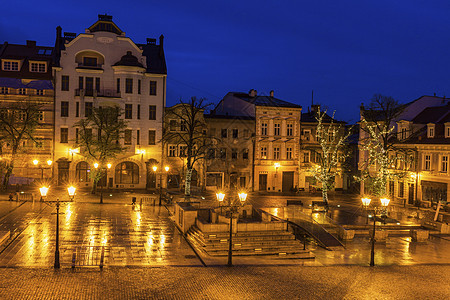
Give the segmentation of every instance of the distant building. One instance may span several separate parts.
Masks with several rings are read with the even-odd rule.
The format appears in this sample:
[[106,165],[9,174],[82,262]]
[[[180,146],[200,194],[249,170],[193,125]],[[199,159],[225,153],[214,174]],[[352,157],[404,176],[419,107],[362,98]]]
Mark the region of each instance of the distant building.
[[221,100],[214,110],[216,115],[231,116],[239,116],[255,118],[255,139],[252,176],[253,180],[252,186],[254,190],[273,192],[292,192],[294,188],[299,186],[299,174],[298,165],[300,130],[301,106],[274,97],[273,91],[271,91],[269,96],[265,96],[257,95],[257,91],[252,89],[249,93],[230,92]]
[[[27,184],[38,178],[51,178],[54,158],[53,153],[53,113],[54,93],[52,79],[52,47],[37,46],[35,41],[27,41],[26,45],[10,44],[6,42],[0,46],[0,58],[1,62],[0,75],[0,103],[1,107],[7,107],[14,103],[22,101],[36,103],[40,106],[39,125],[35,132],[34,140],[25,138],[18,151],[20,155],[15,159],[13,173],[10,179],[9,184]],[[1,144],[1,160],[10,160],[11,146],[6,144]]]
[[250,116],[235,116],[217,115],[214,111],[204,116],[208,127],[208,137],[214,140],[214,146],[209,149],[205,159],[206,169],[206,188],[215,190],[227,187],[251,191],[252,190],[253,166],[255,138],[255,118]]
[[[299,189],[302,190],[309,191],[313,188],[321,188],[322,183],[316,181],[313,175],[310,171],[315,164],[319,163],[322,156],[322,149],[316,137],[318,122],[316,118],[320,109],[320,105],[311,105],[310,110],[302,113],[301,120],[300,146],[299,165]],[[340,167],[340,175],[335,178],[334,190],[347,190],[350,185],[350,175],[345,173],[341,164]],[[346,128],[345,123],[334,119],[327,114],[325,114],[322,121],[325,127],[333,124],[333,126],[340,126],[340,130],[339,132],[342,136],[345,135]],[[323,110],[321,113],[325,113]]]
[[83,33],[78,34],[65,32],[63,36],[58,26],[55,47],[55,57],[54,76],[56,97],[55,104],[55,175],[58,185],[75,182],[79,187],[92,185],[89,174],[94,162],[88,160],[81,149],[74,149],[78,129],[74,127],[75,123],[89,114],[93,107],[110,106],[119,106],[123,112],[123,118],[129,123],[121,142],[127,150],[114,161],[106,179],[99,182],[99,184],[120,189],[153,187],[152,165],[160,162],[163,113],[166,101],[166,77],[167,73],[163,45],[163,35],[159,39],[159,45],[156,44],[156,39],[147,39],[147,44],[136,44],[112,21],[112,17],[107,15],[99,15],[98,20]]

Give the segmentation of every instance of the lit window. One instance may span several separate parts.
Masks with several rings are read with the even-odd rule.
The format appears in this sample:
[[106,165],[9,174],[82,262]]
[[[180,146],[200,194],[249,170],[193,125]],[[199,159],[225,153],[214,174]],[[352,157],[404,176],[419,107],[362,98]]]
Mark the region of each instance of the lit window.
[[127,129],[125,130],[124,131],[124,145],[131,145],[132,143],[132,130],[128,129]]
[[275,123],[274,126],[274,134],[275,136],[279,136],[280,135],[280,131],[281,125],[280,123]]
[[290,160],[291,158],[292,160],[292,147],[287,147],[286,150],[286,159]]
[[33,72],[45,73],[46,71],[46,63],[44,62],[31,62],[30,71]]
[[6,71],[18,71],[19,69],[19,62],[17,61],[3,61],[3,70]]
[[431,155],[425,155],[425,159],[424,157],[425,163],[425,170],[431,170]]
[[265,147],[261,147],[261,153],[260,151],[261,155],[261,159],[267,159],[267,147],[263,146]]
[[441,171],[447,173],[448,169],[448,156],[442,156],[441,165]]

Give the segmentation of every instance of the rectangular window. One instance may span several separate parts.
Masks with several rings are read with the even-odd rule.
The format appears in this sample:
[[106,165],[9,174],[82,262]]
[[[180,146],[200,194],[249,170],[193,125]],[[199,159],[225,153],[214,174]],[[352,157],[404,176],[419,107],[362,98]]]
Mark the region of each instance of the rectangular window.
[[448,169],[448,156],[442,156],[441,167],[441,171],[447,173]]
[[311,131],[309,130],[304,130],[303,132],[305,142],[306,141],[310,141],[310,139]]
[[80,90],[84,88],[84,79],[81,75],[79,78],[79,88]]
[[19,62],[15,61],[4,61],[3,64],[3,70],[8,71],[17,71],[19,70],[18,65],[19,67]]
[[92,96],[95,94],[93,93],[94,87],[94,78],[92,77],[86,77],[85,80],[85,95],[88,96]]
[[39,111],[38,114],[38,120],[40,121],[44,121],[44,112],[43,111]]
[[97,77],[95,79],[95,89],[97,92],[100,91],[100,79],[101,78]]
[[150,81],[150,85],[149,92],[150,95],[156,95],[157,93],[157,82],[155,81]]
[[276,136],[280,136],[280,132],[281,124],[279,123],[275,123],[274,126],[274,135]]
[[222,129],[221,132],[221,137],[223,138],[227,138],[227,129]]
[[83,65],[86,66],[97,67],[97,58],[93,57],[83,57]]
[[239,138],[238,137],[238,129],[233,129],[232,132],[232,137],[235,139]]
[[75,128],[75,143],[78,143],[79,139],[79,128]]
[[69,76],[64,75],[62,76],[61,85],[61,90],[64,91],[69,91]]
[[127,129],[125,130],[124,131],[124,145],[131,145],[132,143],[132,130],[128,129]]
[[310,161],[310,153],[308,152],[304,152],[303,155],[303,162],[305,163],[309,163]]
[[85,102],[85,117],[88,117],[92,115],[93,105],[93,103],[91,102]]
[[154,105],[150,105],[149,108],[149,120],[156,120],[156,106]]
[[132,119],[132,104],[125,104],[125,119]]
[[26,95],[26,89],[24,88],[19,88],[19,95]]
[[187,124],[185,120],[180,120],[180,131],[186,132],[187,130]]
[[156,131],[154,130],[149,130],[148,137],[148,145],[155,145],[156,137]]
[[45,73],[46,71],[46,63],[44,62],[31,62],[31,64],[30,71],[33,72]]
[[168,156],[170,157],[174,157],[176,156],[177,148],[175,145],[169,145],[168,150]]
[[60,143],[68,143],[68,128],[60,128]]
[[0,93],[3,94],[8,94],[9,92],[9,88],[5,87],[0,87]]
[[263,146],[265,147],[261,147],[261,153],[260,151],[261,155],[261,159],[267,159],[267,147]]
[[116,92],[119,93],[120,93],[121,89],[120,86],[121,86],[120,82],[120,78],[117,78],[116,83]]
[[274,160],[279,160],[280,158],[280,148],[278,147],[274,147],[273,150],[273,154]]
[[238,150],[235,148],[233,148],[232,151],[232,157],[231,158],[233,159],[237,159],[238,157]]
[[44,90],[36,90],[36,95],[44,95]]
[[243,134],[244,138],[248,138],[249,134],[249,130],[248,129],[244,129],[244,130]]
[[81,103],[77,102],[76,103],[76,117],[79,117],[79,107],[80,105],[79,104]]
[[141,80],[138,80],[138,94],[141,94]]
[[244,149],[243,152],[243,159],[248,159],[249,157],[249,150],[248,149]]
[[291,158],[292,160],[292,147],[287,147],[286,150],[286,159],[290,160]]
[[140,109],[141,107],[139,103],[137,106],[137,119],[140,119]]
[[293,125],[292,123],[288,123],[287,126],[287,134],[285,135],[289,136],[293,136]]
[[264,123],[261,124],[261,134],[262,136],[266,136],[267,134],[267,132],[268,124],[264,122]]
[[61,117],[68,117],[69,115],[69,102],[67,101],[62,101],[61,104]]
[[228,149],[224,148],[221,148],[220,151],[220,159],[226,159],[227,157],[227,152],[226,150]]
[[187,151],[187,146],[183,145],[180,145],[179,148],[179,157],[186,157]]
[[177,126],[178,128],[176,120],[170,120],[169,125],[169,130],[172,131],[177,131]]
[[427,170],[427,171],[431,170],[431,155],[425,155],[424,160],[425,170]]
[[131,78],[126,78],[126,88],[125,93],[133,93],[133,79]]
[[136,144],[139,145],[140,145],[140,130],[137,130],[136,135]]

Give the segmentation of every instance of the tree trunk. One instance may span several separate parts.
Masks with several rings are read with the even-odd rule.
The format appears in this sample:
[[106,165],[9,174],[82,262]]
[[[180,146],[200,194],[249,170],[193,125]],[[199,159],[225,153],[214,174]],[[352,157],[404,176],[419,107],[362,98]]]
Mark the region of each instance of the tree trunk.
[[94,178],[93,183],[91,194],[96,194],[98,180],[95,180]]
[[322,194],[323,200],[328,206],[328,193],[327,195],[328,189],[327,184],[324,182],[322,182]]
[[6,167],[6,171],[5,175],[3,179],[2,186],[2,190],[5,191],[7,190],[9,184],[9,180],[12,173],[14,167],[14,163],[12,159],[11,161]]
[[190,195],[191,180],[192,172],[193,168],[188,168],[186,169],[185,186],[185,196],[187,197],[191,196]]

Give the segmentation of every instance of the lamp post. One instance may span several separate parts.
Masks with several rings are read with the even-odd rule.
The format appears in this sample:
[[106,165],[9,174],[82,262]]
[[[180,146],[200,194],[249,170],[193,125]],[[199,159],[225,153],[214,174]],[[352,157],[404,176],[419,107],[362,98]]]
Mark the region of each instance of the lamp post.
[[219,192],[217,194],[216,192],[216,197],[219,202],[219,206],[228,208],[227,209],[227,213],[229,214],[230,223],[229,230],[229,242],[228,257],[228,261],[227,265],[232,268],[232,242],[233,220],[233,213],[238,212],[238,208],[243,205],[246,200],[247,196],[248,195],[244,192],[238,193],[238,195],[239,201],[233,201],[234,199],[233,198],[229,198],[228,205],[224,206],[222,204],[224,200],[226,194]]
[[370,198],[365,197],[361,199],[363,206],[366,211],[366,226],[368,223],[368,218],[369,220],[368,212],[368,208],[370,204],[371,200]]
[[[38,159],[34,159],[33,162],[34,165],[41,169],[41,180],[43,180],[44,167],[41,165],[39,165],[39,161]],[[47,160],[47,164],[50,168],[53,162],[52,160]]]
[[[374,266],[375,265],[374,260],[374,255],[375,239],[376,219],[376,214],[377,208],[375,207],[373,218],[373,230],[371,240],[371,251],[370,266]],[[382,198],[380,199],[381,205],[380,215],[383,217],[386,217],[387,211],[387,206],[389,205],[390,199],[386,198]]]
[[[55,252],[55,257],[54,266],[55,270],[60,268],[60,262],[59,241],[59,214],[60,202],[58,197],[56,200],[56,231]],[[44,187],[39,188],[41,196],[41,200],[42,199],[47,196],[47,195],[49,188],[44,186]],[[72,186],[71,186],[66,190],[68,190],[69,198],[73,199],[75,192],[76,188]]]
[[[163,205],[162,204],[162,181],[163,173],[162,170],[159,174],[159,206]],[[157,172],[158,168],[157,166],[153,166],[152,169],[155,173],[155,177]],[[167,174],[170,169],[170,167],[169,166],[165,166],[164,169],[166,173]],[[155,179],[156,181],[156,178]]]

